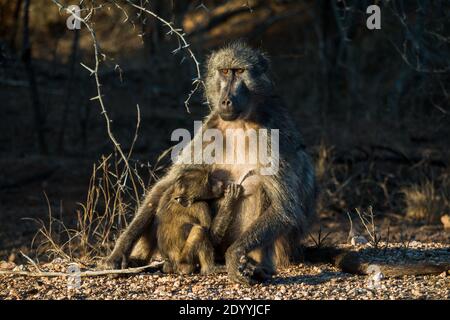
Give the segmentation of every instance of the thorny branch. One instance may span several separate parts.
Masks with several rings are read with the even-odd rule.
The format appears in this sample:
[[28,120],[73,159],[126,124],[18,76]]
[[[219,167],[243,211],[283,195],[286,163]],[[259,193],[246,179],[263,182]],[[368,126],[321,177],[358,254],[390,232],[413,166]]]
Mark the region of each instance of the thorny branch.
[[[131,155],[131,150],[126,156],[118,141],[112,131],[111,125],[112,121],[108,115],[103,97],[102,86],[100,79],[99,72],[101,61],[107,57],[101,51],[94,28],[89,21],[95,8],[90,8],[89,12],[84,18],[76,14],[66,6],[62,4],[57,0],[51,0],[58,6],[61,11],[65,11],[69,13],[86,27],[90,34],[93,42],[95,58],[95,64],[94,68],[89,67],[82,63],[80,64],[94,76],[96,85],[97,95],[90,100],[98,100],[99,104],[101,108],[101,112],[105,119],[108,135],[124,164],[126,167],[120,180],[123,188],[128,178],[129,178],[133,186],[135,200],[139,202],[139,196],[134,173],[129,164],[129,160]],[[193,79],[193,88],[184,103],[188,112],[190,112],[189,107],[189,102],[193,94],[204,84],[201,78],[200,64],[194,54],[185,38],[185,33],[180,29],[176,28],[169,22],[152,11],[134,3],[129,0],[124,1],[135,8],[152,16],[169,28],[168,34],[175,34],[179,42],[179,47],[173,51],[174,54],[183,49],[187,50],[191,59],[194,61],[196,69],[196,78]],[[137,132],[139,127],[140,117],[139,106],[137,106],[138,114],[138,123],[136,129],[136,134],[132,143],[134,146],[137,136]],[[114,5],[124,12],[127,21],[128,15],[125,9],[115,2],[111,1]]]
[[170,29],[168,33],[169,35],[174,34],[176,35],[179,42],[179,47],[172,51],[173,54],[175,54],[183,49],[187,50],[188,54],[195,64],[196,72],[196,78],[194,78],[192,83],[193,87],[187,98],[184,102],[187,111],[190,112],[189,107],[189,102],[194,93],[196,93],[202,84],[204,87],[204,83],[201,79],[200,63],[194,54],[185,38],[185,33],[180,29],[174,27],[172,23],[164,19],[152,11],[148,9],[136,4],[129,0],[124,0],[128,3],[133,7],[137,9],[150,15],[162,23]]
[[124,153],[119,143],[112,132],[111,125],[112,121],[109,117],[104,103],[99,74],[100,61],[100,57],[104,59],[105,55],[101,53],[95,31],[88,21],[75,13],[67,7],[63,5],[57,0],[51,0],[62,10],[64,10],[69,13],[77,20],[85,25],[91,35],[94,47],[95,65],[93,69],[82,64],[85,68],[91,72],[91,76],[94,75],[96,85],[97,95],[90,100],[98,100],[99,104],[101,108],[101,112],[105,119],[108,135],[110,139],[113,143],[115,148],[124,162],[125,168],[126,169],[123,174],[123,185],[125,185],[128,175],[129,175],[135,193],[136,201],[140,200],[132,169],[129,165],[129,158]]

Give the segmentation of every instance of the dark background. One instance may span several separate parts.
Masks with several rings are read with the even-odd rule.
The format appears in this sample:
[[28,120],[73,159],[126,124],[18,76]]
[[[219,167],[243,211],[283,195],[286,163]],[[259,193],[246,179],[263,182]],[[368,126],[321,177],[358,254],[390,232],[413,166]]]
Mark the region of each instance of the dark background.
[[[333,231],[335,241],[345,241],[348,230],[347,212],[372,207],[379,221],[381,233],[390,232],[391,237],[449,242],[450,236],[443,229],[440,217],[450,213],[450,171],[449,167],[450,107],[450,1],[311,1],[242,1],[159,1],[135,1],[184,30],[186,39],[201,64],[209,52],[231,40],[242,38],[269,54],[278,93],[283,97],[315,160],[321,191],[318,207],[322,228]],[[70,226],[76,226],[77,213],[88,200],[87,194],[93,166],[103,155],[115,154],[98,101],[89,99],[97,95],[94,78],[80,63],[92,68],[94,64],[92,38],[85,25],[77,32],[66,28],[67,15],[50,0],[0,0],[0,259],[14,260],[19,249],[27,253],[38,226],[26,217],[48,221],[49,211]],[[170,134],[174,129],[182,127],[193,130],[193,122],[207,115],[208,109],[199,90],[189,100],[189,114],[184,103],[192,87],[192,79],[196,77],[195,65],[185,49],[172,53],[178,46],[178,39],[160,21],[139,11],[123,1],[82,1],[83,17],[93,8],[89,22],[95,30],[103,57],[99,71],[106,108],[111,119],[112,131],[125,151],[129,150],[135,133],[138,103],[141,115],[139,132],[130,161],[147,184],[163,172],[157,163],[159,155],[171,145]],[[381,7],[381,30],[369,30],[366,26],[366,7],[374,2]],[[135,204],[128,202],[127,214],[132,214]],[[77,4],[77,1],[61,1],[62,4]]]

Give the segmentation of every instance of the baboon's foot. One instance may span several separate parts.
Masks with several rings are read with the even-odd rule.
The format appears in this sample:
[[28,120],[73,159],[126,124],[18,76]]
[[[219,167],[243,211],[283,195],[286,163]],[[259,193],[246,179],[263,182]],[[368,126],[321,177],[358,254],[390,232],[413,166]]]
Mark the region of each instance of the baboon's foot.
[[245,276],[249,277],[256,282],[263,282],[270,279],[274,273],[274,271],[269,269],[258,263],[253,259],[249,257],[244,255],[239,260],[240,264],[238,268]]
[[266,266],[256,265],[254,269],[253,279],[254,278],[259,282],[264,282],[271,279],[274,274],[275,276],[275,272],[273,269],[265,267]]
[[255,284],[256,280],[253,276],[255,270],[256,264],[253,264],[245,254],[243,254],[238,250],[233,250],[231,247],[226,253],[226,262],[227,270],[230,281],[246,285],[251,285]]
[[177,267],[177,272],[184,275],[186,274],[190,274],[194,272],[195,270],[195,269],[194,265],[187,263],[180,263]]
[[238,249],[230,248],[226,254],[226,264],[229,277],[231,281],[243,284],[250,285],[254,284],[258,282],[263,282],[269,280],[275,274],[275,270],[263,264],[259,264],[253,259],[244,254]]
[[174,273],[174,271],[173,264],[171,262],[167,261],[165,261],[162,268],[162,272],[165,273]]
[[205,266],[201,266],[200,271],[201,274],[203,275],[207,275],[211,274],[216,273],[216,267],[213,265],[209,265]]

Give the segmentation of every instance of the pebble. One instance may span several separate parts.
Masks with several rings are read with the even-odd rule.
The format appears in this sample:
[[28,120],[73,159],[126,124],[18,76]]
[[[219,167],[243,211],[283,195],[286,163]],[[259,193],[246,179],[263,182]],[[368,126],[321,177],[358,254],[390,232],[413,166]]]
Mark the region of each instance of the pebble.
[[[0,300],[9,299],[277,299],[334,299],[338,300],[349,299],[449,299],[449,280],[446,272],[436,275],[418,277],[408,276],[393,279],[387,278],[381,280],[381,286],[372,289],[368,288],[368,277],[351,275],[340,272],[335,268],[329,265],[320,265],[300,264],[280,269],[276,277],[266,283],[249,287],[242,285],[230,283],[226,275],[196,276],[187,276],[152,274],[143,274],[116,278],[102,277],[82,278],[82,288],[68,295],[66,279],[60,278],[29,278],[22,276],[0,275]],[[421,249],[433,248],[433,256],[438,260],[446,251],[448,256],[443,255],[447,262],[449,256],[448,245],[442,244],[428,244],[420,243]],[[396,248],[389,257],[394,262],[404,258],[400,245],[391,243],[388,248]],[[49,265],[48,269],[62,267],[57,265]],[[21,265],[22,270],[29,267]],[[66,261],[62,266],[66,269]],[[440,255],[435,255],[438,250]]]

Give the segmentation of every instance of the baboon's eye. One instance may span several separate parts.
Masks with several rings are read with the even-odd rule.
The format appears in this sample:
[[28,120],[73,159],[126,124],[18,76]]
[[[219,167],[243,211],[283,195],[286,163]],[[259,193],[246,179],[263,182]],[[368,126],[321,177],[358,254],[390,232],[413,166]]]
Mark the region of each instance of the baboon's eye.
[[229,71],[229,69],[222,69],[220,70],[222,74],[227,75]]
[[245,70],[246,69],[240,68],[238,70],[237,68],[235,72],[238,74],[242,74]]

